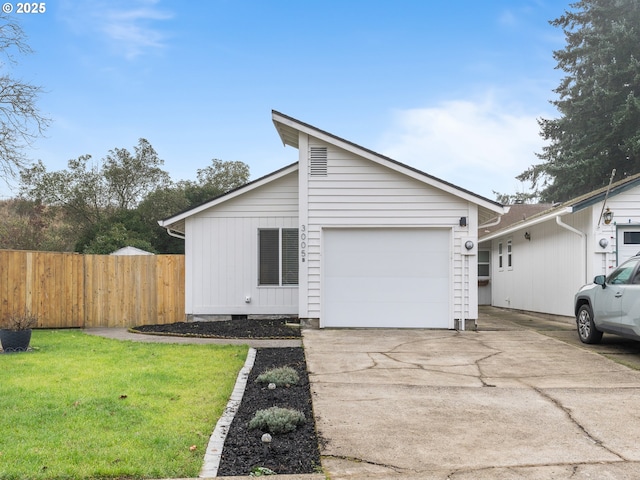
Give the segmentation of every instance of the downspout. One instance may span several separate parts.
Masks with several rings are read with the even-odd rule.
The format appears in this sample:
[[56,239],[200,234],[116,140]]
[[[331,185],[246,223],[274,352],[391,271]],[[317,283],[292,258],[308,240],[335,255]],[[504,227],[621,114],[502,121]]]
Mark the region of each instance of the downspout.
[[499,215],[496,219],[487,223],[480,225],[479,225],[478,229],[496,226],[497,225],[501,222],[503,215]]
[[562,222],[560,215],[556,215],[556,222],[559,226],[572,232],[580,236],[582,240],[584,256],[583,254],[583,284],[588,283],[587,276],[587,239],[586,234],[575,228]]
[[166,228],[167,233],[171,236],[177,238],[184,240],[185,240],[185,238],[184,234],[182,234],[175,232],[171,229],[170,228]]

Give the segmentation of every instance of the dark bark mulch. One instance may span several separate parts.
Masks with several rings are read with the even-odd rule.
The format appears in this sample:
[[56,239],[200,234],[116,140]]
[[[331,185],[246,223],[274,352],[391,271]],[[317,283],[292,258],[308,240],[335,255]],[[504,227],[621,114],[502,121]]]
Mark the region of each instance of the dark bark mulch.
[[[228,431],[217,476],[247,476],[255,467],[266,467],[278,474],[297,474],[314,473],[320,469],[320,458],[304,351],[302,348],[259,348],[252,368],[241,404]],[[292,319],[264,320],[241,320],[179,323],[167,325],[143,326],[133,329],[142,333],[155,333],[167,335],[204,336],[228,338],[285,338],[300,337],[300,329],[284,325]],[[256,412],[273,406],[295,409],[305,414],[306,422],[291,433],[272,435],[271,447],[266,452],[261,440],[264,432],[258,429],[249,430],[248,425]],[[255,382],[257,376],[272,368],[290,366],[298,372],[300,379],[298,384],[269,390],[267,385]]]
[[[231,425],[225,442],[218,472],[218,476],[248,475],[254,467],[266,467],[279,474],[297,474],[312,473],[320,468],[320,457],[313,413],[303,348],[271,348],[258,350],[254,366],[249,377],[243,399]],[[249,430],[248,424],[258,410],[264,409],[274,406],[294,409],[302,412],[307,421],[292,432],[273,436],[270,448],[266,452],[261,440],[264,432],[258,429]],[[255,382],[256,377],[269,368],[289,366],[295,369],[301,378],[298,384],[269,390],[266,385]]]
[[265,338],[276,339],[297,338],[301,336],[298,319],[292,318],[281,318],[277,319],[242,319],[222,321],[207,321],[179,322],[170,324],[134,326],[131,330],[138,333],[184,336],[194,336],[220,338],[252,338],[256,339]]

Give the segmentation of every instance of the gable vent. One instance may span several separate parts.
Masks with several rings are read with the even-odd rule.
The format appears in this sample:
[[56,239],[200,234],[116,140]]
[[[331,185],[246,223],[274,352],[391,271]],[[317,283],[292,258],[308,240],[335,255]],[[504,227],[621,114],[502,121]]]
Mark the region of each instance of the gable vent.
[[327,177],[327,147],[310,147],[310,153],[309,157],[310,161],[310,176],[315,177]]

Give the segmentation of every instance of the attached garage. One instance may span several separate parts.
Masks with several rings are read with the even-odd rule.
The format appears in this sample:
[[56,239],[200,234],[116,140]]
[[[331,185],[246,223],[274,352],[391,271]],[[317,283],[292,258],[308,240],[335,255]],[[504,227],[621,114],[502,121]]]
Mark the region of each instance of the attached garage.
[[399,328],[450,328],[450,255],[451,231],[446,229],[422,228],[342,228],[323,230],[324,262],[322,327],[376,327]]

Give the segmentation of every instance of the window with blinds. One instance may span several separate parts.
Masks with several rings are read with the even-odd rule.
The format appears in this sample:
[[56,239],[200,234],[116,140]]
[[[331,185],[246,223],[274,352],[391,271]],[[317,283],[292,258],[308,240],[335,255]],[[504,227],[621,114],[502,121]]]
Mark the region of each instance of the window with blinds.
[[273,286],[298,285],[298,229],[288,228],[281,229],[258,229],[259,256],[258,285]]
[[282,285],[298,285],[298,229],[282,229],[281,234],[282,270]]
[[259,285],[279,285],[279,229],[261,229],[259,232]]

